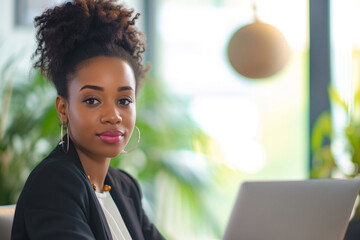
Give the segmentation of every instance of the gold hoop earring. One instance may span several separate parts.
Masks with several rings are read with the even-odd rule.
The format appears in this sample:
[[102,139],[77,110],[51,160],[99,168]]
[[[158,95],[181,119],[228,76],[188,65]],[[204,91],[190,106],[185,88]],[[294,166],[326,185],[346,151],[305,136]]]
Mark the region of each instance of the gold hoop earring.
[[134,127],[137,129],[138,133],[138,140],[136,145],[132,150],[128,151],[121,150],[123,151],[120,153],[124,153],[127,154],[132,152],[138,147],[140,140],[140,131],[138,127],[136,126]]
[[[69,149],[69,133],[67,130],[67,143],[66,152],[65,150],[65,146],[64,148],[65,142],[63,139],[63,132],[64,124],[61,124],[61,139],[59,143],[60,146],[61,144],[64,153],[68,153]],[[67,127],[68,129],[68,126]]]

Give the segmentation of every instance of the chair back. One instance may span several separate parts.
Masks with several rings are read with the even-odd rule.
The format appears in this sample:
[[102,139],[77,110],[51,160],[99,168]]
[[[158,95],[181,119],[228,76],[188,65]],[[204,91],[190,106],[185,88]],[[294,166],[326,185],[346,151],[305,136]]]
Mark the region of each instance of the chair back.
[[16,205],[14,204],[15,205],[10,205],[0,206],[0,239],[3,240],[10,240],[11,236],[11,232],[14,215]]

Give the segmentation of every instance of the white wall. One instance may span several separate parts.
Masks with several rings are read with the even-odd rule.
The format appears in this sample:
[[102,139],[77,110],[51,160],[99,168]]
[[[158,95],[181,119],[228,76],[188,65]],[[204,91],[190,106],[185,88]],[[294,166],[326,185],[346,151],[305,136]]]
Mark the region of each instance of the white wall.
[[2,64],[8,60],[13,55],[17,56],[17,64],[19,73],[23,73],[28,72],[30,65],[31,65],[30,60],[31,54],[35,46],[34,28],[30,26],[31,27],[19,27],[15,26],[15,0],[1,0],[0,17],[0,64]]

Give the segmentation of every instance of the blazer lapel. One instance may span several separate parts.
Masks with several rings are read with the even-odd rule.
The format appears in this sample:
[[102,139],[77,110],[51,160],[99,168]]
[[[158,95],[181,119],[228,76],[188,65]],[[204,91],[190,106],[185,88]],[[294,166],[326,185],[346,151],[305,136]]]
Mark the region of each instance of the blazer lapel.
[[[109,227],[105,216],[99,202],[91,184],[90,181],[88,181],[86,173],[82,165],[78,155],[71,139],[69,139],[69,146],[69,150],[67,154],[71,160],[73,160],[75,164],[79,169],[83,176],[84,180],[88,183],[87,186],[92,198],[91,201],[95,203],[96,210],[100,218],[99,220],[100,220],[103,232],[104,232],[105,236],[107,236],[107,239],[112,240],[111,232]],[[65,140],[65,147],[67,143],[68,145],[67,141],[66,134],[64,138]],[[60,146],[58,146],[59,149],[62,153],[62,150]]]
[[111,188],[110,193],[116,205],[120,212],[121,216],[122,217],[132,239],[140,240],[144,240],[138,217],[136,214],[136,209],[133,200],[129,197],[124,194],[121,188],[121,184],[113,179],[113,177],[108,173],[105,182],[111,186]]

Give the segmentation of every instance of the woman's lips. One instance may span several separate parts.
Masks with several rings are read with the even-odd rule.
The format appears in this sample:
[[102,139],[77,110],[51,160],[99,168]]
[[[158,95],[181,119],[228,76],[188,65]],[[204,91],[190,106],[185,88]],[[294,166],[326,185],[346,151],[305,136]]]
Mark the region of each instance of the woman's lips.
[[123,135],[123,133],[119,131],[108,131],[98,134],[99,138],[103,141],[109,143],[117,143],[122,139]]

